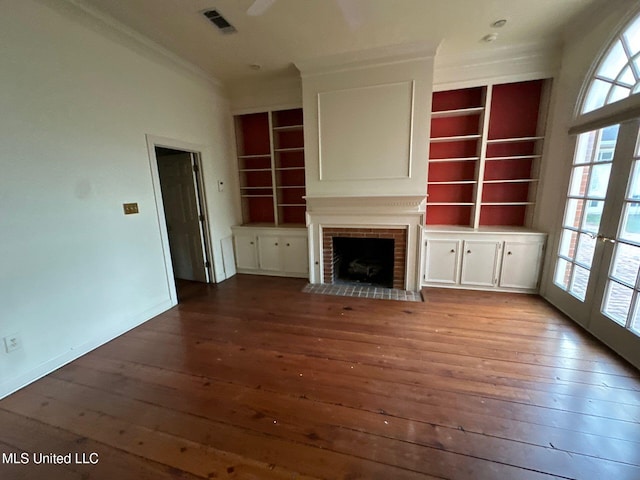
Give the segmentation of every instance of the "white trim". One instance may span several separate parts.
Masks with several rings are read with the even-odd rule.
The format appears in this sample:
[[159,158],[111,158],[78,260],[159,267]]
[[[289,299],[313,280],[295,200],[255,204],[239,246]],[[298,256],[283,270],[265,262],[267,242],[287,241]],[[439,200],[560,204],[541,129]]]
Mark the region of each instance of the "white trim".
[[84,0],[64,0],[65,6],[60,4],[60,0],[50,0],[45,3],[63,13],[69,14],[69,7],[74,8],[77,17],[77,13],[83,14],[85,24],[105,30],[112,34],[116,34],[121,41],[128,47],[137,51],[144,50],[142,53],[159,57],[185,72],[202,80],[220,89],[224,87],[222,82],[199,67],[187,61],[149,38],[134,30],[89,4]]
[[173,306],[178,303],[169,244],[169,240],[163,203],[155,147],[163,147],[181,150],[196,154],[200,174],[199,178],[200,184],[201,206],[205,220],[204,236],[205,248],[210,265],[207,270],[210,281],[217,282],[225,279],[217,279],[215,266],[213,245],[211,244],[213,235],[211,231],[206,203],[206,194],[203,176],[201,157],[206,151],[207,147],[178,140],[146,134],[146,139],[152,183],[158,222],[158,227],[161,239],[165,268],[166,279]]
[[21,375],[17,377],[11,378],[0,383],[0,399],[5,397],[28,385],[97,348],[111,341],[125,333],[148,321],[173,307],[175,305],[172,301],[164,300],[155,306],[137,314],[117,324],[101,335],[87,342],[72,348],[65,353],[49,360]]

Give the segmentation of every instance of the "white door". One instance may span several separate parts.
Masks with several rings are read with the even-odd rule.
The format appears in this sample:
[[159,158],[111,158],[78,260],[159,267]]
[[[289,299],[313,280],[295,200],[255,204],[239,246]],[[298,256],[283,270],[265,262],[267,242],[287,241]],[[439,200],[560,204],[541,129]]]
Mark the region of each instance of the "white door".
[[424,274],[424,281],[428,283],[457,284],[459,281],[458,275],[460,260],[460,243],[458,240],[440,239],[428,239],[426,243]]
[[499,283],[500,287],[524,289],[536,289],[538,281],[543,249],[543,243],[539,242],[505,242],[503,253],[500,279]]
[[254,270],[259,268],[258,261],[256,239],[255,235],[235,235],[234,237],[236,265],[238,269],[247,269]]
[[465,285],[488,286],[494,286],[497,282],[496,276],[498,256],[501,245],[500,242],[492,241],[471,240],[469,241],[464,241],[463,250],[461,278],[461,284]]
[[638,300],[640,255],[640,167],[639,122],[633,121],[581,134],[578,138],[560,238],[558,242],[553,286],[549,292],[549,298],[569,315],[635,365],[640,367],[640,304]]
[[283,244],[282,256],[283,270],[288,273],[307,274],[309,270],[309,263],[307,241],[307,237],[298,237],[292,236],[290,237],[282,237],[281,241]]
[[258,235],[258,252],[260,269],[270,271],[280,271],[282,263],[281,258],[280,238],[275,236],[265,235]]
[[176,155],[157,156],[157,162],[167,227],[174,274],[175,278],[207,282],[203,236],[194,172],[194,161],[191,153],[184,152]]

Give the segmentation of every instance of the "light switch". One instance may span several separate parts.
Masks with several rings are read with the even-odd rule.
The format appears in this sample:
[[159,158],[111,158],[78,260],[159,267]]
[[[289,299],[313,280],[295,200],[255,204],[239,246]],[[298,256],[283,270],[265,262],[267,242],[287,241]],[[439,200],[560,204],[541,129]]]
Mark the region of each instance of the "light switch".
[[124,214],[127,215],[133,214],[137,214],[139,213],[138,204],[136,203],[125,203],[123,204]]

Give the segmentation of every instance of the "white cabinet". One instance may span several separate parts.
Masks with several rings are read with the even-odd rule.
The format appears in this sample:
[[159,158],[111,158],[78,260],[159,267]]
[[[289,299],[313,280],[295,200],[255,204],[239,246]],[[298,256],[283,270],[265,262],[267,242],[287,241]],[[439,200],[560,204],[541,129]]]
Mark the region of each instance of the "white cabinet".
[[422,253],[422,285],[427,286],[520,292],[531,293],[537,291],[540,271],[546,238],[545,234],[524,229],[505,228],[477,229],[458,227],[430,227],[423,230],[424,241]]
[[520,242],[506,241],[504,245],[504,251],[500,279],[500,287],[506,288],[533,289],[537,288],[540,265],[541,265],[544,246],[544,242]]
[[489,240],[465,240],[460,282],[463,285],[491,287],[495,286],[497,282],[496,274],[497,270],[498,257],[501,246],[501,242]]
[[242,235],[234,235],[234,241],[236,265],[238,270],[247,269],[258,269],[257,244],[257,239],[255,235],[251,234],[244,234]]
[[303,228],[289,228],[255,227],[238,226],[232,227],[236,257],[236,264],[238,273],[245,273],[306,278],[308,274],[308,253],[307,230]]
[[460,242],[456,240],[442,239],[432,239],[426,243],[425,256],[425,264],[424,281],[447,284],[457,284],[459,281],[458,277],[460,258],[459,254],[460,250]]

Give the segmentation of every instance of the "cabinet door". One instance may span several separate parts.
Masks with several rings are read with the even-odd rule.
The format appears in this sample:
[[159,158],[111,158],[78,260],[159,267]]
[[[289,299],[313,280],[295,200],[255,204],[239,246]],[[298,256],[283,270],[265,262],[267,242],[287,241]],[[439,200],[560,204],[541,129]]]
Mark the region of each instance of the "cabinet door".
[[465,285],[488,286],[495,286],[497,282],[496,275],[496,270],[500,246],[500,242],[494,241],[487,241],[473,240],[471,241],[464,241],[464,250],[462,263],[461,284]]
[[281,237],[283,270],[288,273],[292,273],[307,274],[309,270],[309,265],[307,241],[307,237],[290,236],[292,237]]
[[429,283],[458,284],[458,279],[460,242],[456,240],[438,239],[428,239],[426,245],[426,249],[424,271],[424,282]]
[[542,257],[543,243],[539,242],[505,242],[500,279],[500,287],[506,287],[524,289],[537,289],[540,264]]
[[235,235],[234,238],[235,251],[236,265],[238,269],[258,269],[258,263],[256,239],[255,235]]
[[280,249],[280,238],[275,236],[265,235],[258,235],[258,250],[259,266],[261,270],[280,271],[282,268]]

